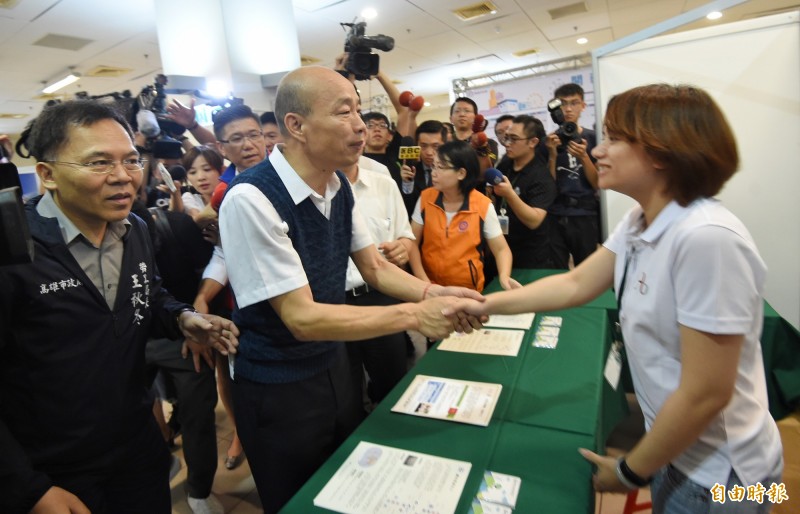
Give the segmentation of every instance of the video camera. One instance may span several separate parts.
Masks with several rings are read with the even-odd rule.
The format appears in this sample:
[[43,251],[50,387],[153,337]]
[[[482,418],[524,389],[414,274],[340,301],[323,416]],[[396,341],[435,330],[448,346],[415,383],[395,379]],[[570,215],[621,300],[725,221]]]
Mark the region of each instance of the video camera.
[[153,85],[147,85],[142,89],[137,98],[135,113],[135,119],[131,120],[134,127],[147,137],[147,141],[145,145],[145,150],[156,158],[180,158],[182,154],[182,145],[176,138],[180,137],[186,130],[183,126],[167,118],[165,87],[168,81],[167,77],[162,74],[157,74]]
[[546,104],[552,120],[559,126],[555,133],[559,138],[562,144],[556,149],[559,153],[563,152],[570,141],[574,141],[580,143],[582,139],[579,133],[579,128],[577,124],[573,122],[566,122],[563,111],[561,107],[562,103],[560,99],[554,98]]
[[358,23],[341,23],[342,27],[350,27],[350,31],[346,34],[344,49],[349,55],[345,66],[345,70],[355,75],[356,80],[368,80],[379,72],[379,56],[371,52],[372,48],[387,52],[394,48],[394,38],[380,34],[376,36],[365,36],[366,22]]

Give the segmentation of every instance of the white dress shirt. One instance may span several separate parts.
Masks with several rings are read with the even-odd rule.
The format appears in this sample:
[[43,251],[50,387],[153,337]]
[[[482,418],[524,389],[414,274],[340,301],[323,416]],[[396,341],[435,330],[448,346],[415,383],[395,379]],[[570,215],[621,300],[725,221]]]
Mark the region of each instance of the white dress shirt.
[[[220,235],[230,282],[239,307],[243,308],[297,289],[308,284],[308,280],[299,257],[288,235],[288,224],[281,218],[273,205],[259,189],[251,184],[238,184],[229,190],[220,209]],[[281,147],[277,146],[268,158],[296,205],[309,198],[323,215],[329,218],[332,201],[342,185],[337,175],[331,174],[324,195],[320,195],[304,182],[284,158]],[[358,208],[358,204],[354,202],[352,217],[352,233],[350,254],[373,243],[370,234]]]
[[[392,241],[402,238],[415,239],[409,222],[407,213],[399,189],[386,170],[386,176],[379,172],[363,169],[359,166],[359,170],[356,182],[351,185],[359,208],[367,224],[373,242],[376,246],[383,242]],[[346,285],[346,291],[365,284],[365,282],[353,261],[349,258]]]

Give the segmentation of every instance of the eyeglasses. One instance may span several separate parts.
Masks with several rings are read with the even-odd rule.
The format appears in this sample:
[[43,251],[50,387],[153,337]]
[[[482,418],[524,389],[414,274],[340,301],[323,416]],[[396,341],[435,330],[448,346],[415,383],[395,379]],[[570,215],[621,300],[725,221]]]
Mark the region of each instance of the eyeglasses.
[[453,110],[454,115],[455,114],[474,114],[473,110],[472,109],[464,108],[457,108]]
[[380,128],[381,129],[388,129],[389,125],[384,122],[370,122],[366,124],[367,129],[371,130],[374,129]]
[[80,163],[61,161],[41,161],[46,163],[73,166],[97,175],[109,174],[116,168],[117,164],[121,164],[125,171],[130,174],[134,174],[142,172],[147,160],[138,158],[131,158],[118,161],[103,159],[93,161],[86,163]]
[[229,144],[233,146],[242,146],[246,140],[247,140],[253,143],[257,142],[261,138],[263,138],[263,134],[262,130],[257,132],[251,132],[244,135],[240,134],[236,134],[232,136],[227,140],[219,140],[220,142],[225,144]]
[[564,107],[568,107],[575,108],[580,107],[583,103],[583,102],[579,100],[569,101],[564,101],[562,100],[561,106]]
[[510,145],[520,141],[533,139],[533,137],[530,137],[524,138],[514,135],[506,135],[500,140],[501,144],[506,145]]
[[432,171],[455,170],[456,168],[452,166],[447,166],[441,163],[438,163],[434,162],[432,166]]

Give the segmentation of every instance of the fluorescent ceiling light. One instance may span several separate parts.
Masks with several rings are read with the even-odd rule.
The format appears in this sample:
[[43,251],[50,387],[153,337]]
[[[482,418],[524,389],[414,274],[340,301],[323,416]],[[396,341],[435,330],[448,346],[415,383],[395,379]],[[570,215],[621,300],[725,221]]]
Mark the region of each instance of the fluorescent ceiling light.
[[361,12],[361,16],[366,20],[374,19],[378,14],[375,8],[367,7]]
[[580,45],[584,45],[584,44],[588,43],[588,39],[584,37],[580,37],[582,38],[578,38],[576,42]]
[[70,73],[70,74],[46,87],[41,91],[46,94],[50,94],[66,86],[75,82],[80,79],[80,74],[76,73]]
[[723,14],[719,11],[713,11],[708,14],[707,14],[706,18],[709,20],[716,20],[721,18]]

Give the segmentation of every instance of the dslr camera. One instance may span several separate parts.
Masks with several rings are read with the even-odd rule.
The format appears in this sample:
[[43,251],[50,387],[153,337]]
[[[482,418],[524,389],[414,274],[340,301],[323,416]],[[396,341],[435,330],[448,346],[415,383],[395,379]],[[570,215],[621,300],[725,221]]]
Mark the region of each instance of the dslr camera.
[[377,49],[386,52],[391,51],[394,46],[394,38],[380,34],[375,36],[365,36],[366,22],[357,23],[341,23],[342,27],[350,27],[345,39],[344,51],[349,54],[345,67],[346,71],[355,75],[356,80],[368,80],[379,72],[379,56],[371,52],[371,49]]
[[559,126],[555,133],[559,138],[562,144],[556,148],[559,153],[563,152],[570,141],[574,141],[580,143],[582,139],[579,133],[579,128],[577,124],[573,122],[566,122],[563,111],[561,107],[562,103],[560,99],[555,98],[547,103],[547,108],[550,113],[552,121]]

